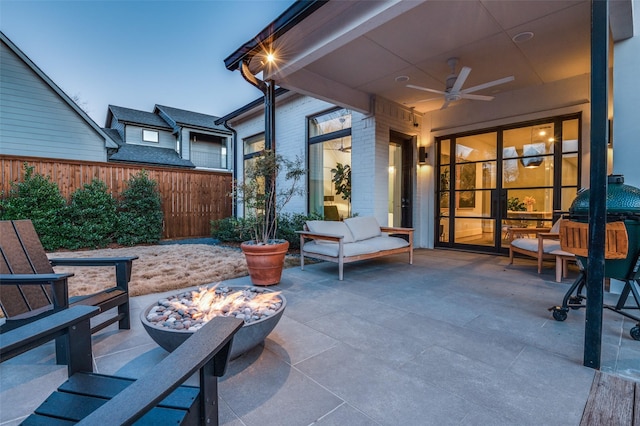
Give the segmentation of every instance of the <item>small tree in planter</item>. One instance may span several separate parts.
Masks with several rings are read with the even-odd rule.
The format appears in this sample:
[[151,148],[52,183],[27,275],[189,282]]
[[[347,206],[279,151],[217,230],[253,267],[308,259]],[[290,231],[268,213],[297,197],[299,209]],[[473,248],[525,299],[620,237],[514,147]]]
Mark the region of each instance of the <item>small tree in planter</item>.
[[[245,178],[241,183],[236,182],[234,186],[234,196],[245,205],[252,231],[252,239],[243,243],[241,247],[245,255],[253,283],[257,285],[269,285],[279,283],[286,252],[289,244],[286,240],[280,240],[276,238],[278,226],[278,216],[286,204],[296,195],[301,195],[305,193],[300,186],[301,181],[306,172],[302,160],[298,157],[293,161],[285,158],[271,150],[265,150],[248,165],[245,170]],[[267,276],[268,270],[265,266],[265,254],[275,254],[273,273]],[[283,172],[285,179],[279,183],[287,183],[283,189],[276,186],[279,177]],[[252,270],[253,264],[259,268]]]

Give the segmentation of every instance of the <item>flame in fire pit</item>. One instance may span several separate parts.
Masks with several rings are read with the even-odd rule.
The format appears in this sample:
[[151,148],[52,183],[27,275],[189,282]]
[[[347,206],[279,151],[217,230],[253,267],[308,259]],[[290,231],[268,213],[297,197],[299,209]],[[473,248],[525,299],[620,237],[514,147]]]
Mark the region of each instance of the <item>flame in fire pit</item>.
[[211,287],[202,287],[197,291],[183,292],[158,301],[157,305],[151,308],[147,313],[146,318],[150,323],[172,329],[181,330],[195,331],[212,318],[219,316],[232,316],[244,320],[246,325],[276,314],[282,305],[282,299],[279,292],[275,292],[259,288],[247,288],[240,290],[233,290],[228,287],[221,287],[217,284]]

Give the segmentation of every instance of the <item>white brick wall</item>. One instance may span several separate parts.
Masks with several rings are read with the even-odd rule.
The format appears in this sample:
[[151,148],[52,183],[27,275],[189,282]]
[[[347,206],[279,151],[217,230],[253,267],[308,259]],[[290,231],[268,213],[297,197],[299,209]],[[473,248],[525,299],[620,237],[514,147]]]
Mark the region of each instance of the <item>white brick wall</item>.
[[[305,96],[293,95],[283,101],[279,100],[276,105],[276,149],[278,153],[290,159],[294,160],[297,155],[306,163],[307,146],[306,127],[307,117],[335,107],[335,106],[326,102]],[[251,136],[264,132],[264,113],[260,112],[247,118],[231,123],[232,127],[237,131],[238,141],[238,156],[236,164],[239,179],[243,176],[243,140]],[[307,195],[296,197],[282,209],[286,212],[307,213]],[[282,175],[278,184],[283,188],[287,186]],[[241,205],[238,206],[239,216],[244,211]],[[306,177],[302,185],[306,194]]]
[[[415,137],[418,145],[428,145],[423,140],[421,118],[418,114],[414,117],[409,109],[379,97],[375,103],[375,115],[367,116],[356,112],[352,112],[352,212],[362,216],[374,216],[384,226],[388,221],[388,176],[390,131],[394,131]],[[307,150],[306,141],[307,118],[335,107],[329,103],[305,96],[295,95],[276,104],[276,148],[280,154],[290,158],[300,155],[306,160]],[[429,166],[416,166],[417,174],[414,170],[413,224],[416,229],[415,242],[416,247],[433,247],[433,168]],[[238,177],[242,177],[242,142],[245,138],[264,132],[264,113],[259,113],[232,123],[238,134],[239,154],[237,162]],[[294,198],[285,208],[286,212],[307,212],[307,196]],[[429,146],[430,158],[434,158]],[[419,123],[418,127],[414,127],[414,122]],[[238,210],[242,213],[242,205]]]
[[[382,223],[386,224],[388,220],[388,177],[390,132],[395,131],[415,138],[416,143],[414,147],[414,169],[412,173],[413,179],[413,195],[412,200],[413,226],[416,230],[415,237],[415,246],[433,248],[433,231],[434,227],[433,218],[433,166],[417,166],[417,146],[427,146],[428,157],[433,158],[432,141],[423,134],[422,118],[418,113],[414,114],[407,108],[378,96],[375,101],[375,168],[384,172],[375,174],[375,193],[366,214],[373,214]],[[419,126],[414,126],[415,122]]]

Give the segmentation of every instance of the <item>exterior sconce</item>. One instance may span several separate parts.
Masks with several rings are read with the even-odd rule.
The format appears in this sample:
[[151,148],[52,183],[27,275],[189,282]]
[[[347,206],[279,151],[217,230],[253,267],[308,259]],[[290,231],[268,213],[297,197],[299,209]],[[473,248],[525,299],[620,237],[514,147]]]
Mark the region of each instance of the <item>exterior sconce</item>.
[[421,164],[427,164],[428,158],[428,153],[426,152],[426,148],[425,146],[422,146],[418,147],[418,163]]

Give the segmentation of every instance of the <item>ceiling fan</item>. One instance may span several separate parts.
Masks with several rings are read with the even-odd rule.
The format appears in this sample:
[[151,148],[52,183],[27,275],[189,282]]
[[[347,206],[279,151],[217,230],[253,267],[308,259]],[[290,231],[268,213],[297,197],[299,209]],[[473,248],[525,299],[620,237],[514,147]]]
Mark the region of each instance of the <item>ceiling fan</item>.
[[[344,143],[344,138],[340,136],[340,147],[338,148],[328,148],[331,150],[336,150],[342,152],[351,152],[351,146],[345,146]],[[345,129],[344,128],[344,124],[346,120],[344,117],[340,117],[339,119],[341,127],[341,130]]]
[[344,143],[344,138],[340,138],[340,146],[336,148],[337,142],[330,145],[332,147],[328,148],[330,150],[344,152],[351,152],[352,147],[350,146],[345,146]]
[[[406,87],[433,93],[444,95],[444,102],[441,109],[446,109],[451,102],[466,99],[488,101],[493,100],[494,96],[476,95],[471,93],[498,85],[506,83],[514,80],[514,76],[510,76],[468,88],[462,90],[462,88],[471,71],[471,67],[462,67],[458,75],[455,72],[458,62],[458,58],[448,58],[447,63],[451,69],[451,74],[447,76],[446,83],[446,87],[445,91],[432,89],[414,85],[406,85]],[[426,101],[432,99],[426,99],[418,102]]]

